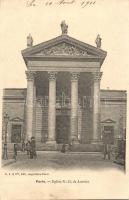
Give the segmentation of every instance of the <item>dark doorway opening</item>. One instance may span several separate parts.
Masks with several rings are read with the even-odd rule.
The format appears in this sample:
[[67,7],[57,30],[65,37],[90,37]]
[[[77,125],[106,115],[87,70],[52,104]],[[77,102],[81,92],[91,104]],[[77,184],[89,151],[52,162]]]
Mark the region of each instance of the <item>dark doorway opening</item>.
[[14,125],[13,123],[12,128],[11,141],[11,143],[21,143],[21,125]]
[[61,114],[62,115],[57,115],[56,118],[56,141],[58,144],[60,143],[64,144],[62,143],[66,143],[66,145],[69,141],[70,125],[70,117],[69,115],[65,115]]
[[114,126],[104,126],[104,133],[106,134],[106,138],[107,138],[109,144],[113,144],[114,142]]

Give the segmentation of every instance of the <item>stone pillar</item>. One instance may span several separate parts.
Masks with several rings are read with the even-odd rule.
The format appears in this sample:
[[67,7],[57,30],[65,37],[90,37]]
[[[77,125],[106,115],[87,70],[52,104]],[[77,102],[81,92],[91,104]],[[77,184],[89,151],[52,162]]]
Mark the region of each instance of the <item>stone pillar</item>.
[[35,79],[34,81],[34,85],[33,90],[34,88],[33,99],[33,136],[36,137],[36,88]]
[[48,112],[48,136],[47,143],[56,143],[55,135],[56,121],[56,72],[49,72],[49,97]]
[[33,113],[34,97],[34,75],[35,73],[31,71],[26,71],[27,81],[27,90],[26,105],[26,139],[30,140],[31,136],[32,138],[33,132]]
[[70,138],[74,143],[78,143],[78,82],[79,74],[80,73],[74,72],[72,73],[71,74],[71,133]]
[[97,73],[93,73],[93,143],[96,142],[100,141],[100,82],[102,74],[102,72],[95,72]]

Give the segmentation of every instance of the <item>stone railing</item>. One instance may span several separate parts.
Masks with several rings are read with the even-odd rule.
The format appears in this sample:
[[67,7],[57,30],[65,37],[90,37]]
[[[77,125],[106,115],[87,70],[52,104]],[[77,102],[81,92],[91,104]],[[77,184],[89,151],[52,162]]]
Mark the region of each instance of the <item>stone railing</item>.
[[[67,96],[63,97],[64,98],[60,97],[57,97],[56,100],[56,108],[71,108],[71,99]],[[92,100],[91,98],[87,96],[84,96],[78,99],[80,100],[78,101],[80,106],[82,106],[82,108],[87,108],[85,107],[91,108],[92,106]],[[36,98],[36,102],[39,102],[42,107],[48,107],[48,103],[49,99],[48,96],[43,96],[45,97],[41,96],[39,96]]]

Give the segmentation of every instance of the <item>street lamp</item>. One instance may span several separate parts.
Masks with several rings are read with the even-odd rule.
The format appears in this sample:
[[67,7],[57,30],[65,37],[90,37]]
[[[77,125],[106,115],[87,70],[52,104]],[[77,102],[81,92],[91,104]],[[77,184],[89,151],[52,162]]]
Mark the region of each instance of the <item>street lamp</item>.
[[9,119],[9,117],[7,113],[5,113],[4,118],[5,128],[5,132],[4,145],[3,155],[3,159],[6,160],[8,159],[7,152],[7,127]]

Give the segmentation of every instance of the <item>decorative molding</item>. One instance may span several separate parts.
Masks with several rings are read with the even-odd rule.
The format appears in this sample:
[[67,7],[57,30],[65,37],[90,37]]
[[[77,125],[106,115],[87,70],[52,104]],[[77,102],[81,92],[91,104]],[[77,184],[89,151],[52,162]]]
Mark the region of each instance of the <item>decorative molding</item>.
[[25,71],[26,75],[28,81],[33,81],[34,79],[34,77],[36,73],[31,71]]
[[103,123],[115,123],[117,122],[111,119],[107,119],[100,122]]
[[59,44],[52,47],[47,48],[36,54],[37,55],[49,56],[53,55],[54,56],[58,56],[63,55],[63,56],[67,55],[66,56],[70,55],[75,56],[83,56],[88,55],[86,51],[82,50],[81,49],[76,47],[73,45],[68,44],[68,43],[63,42]]
[[79,77],[80,77],[80,73],[76,72],[72,72],[71,75],[71,81],[78,81]]
[[57,72],[48,72],[49,78],[49,80],[56,80],[56,78]]
[[23,122],[24,120],[18,117],[15,117],[9,120],[10,121],[19,122]]

